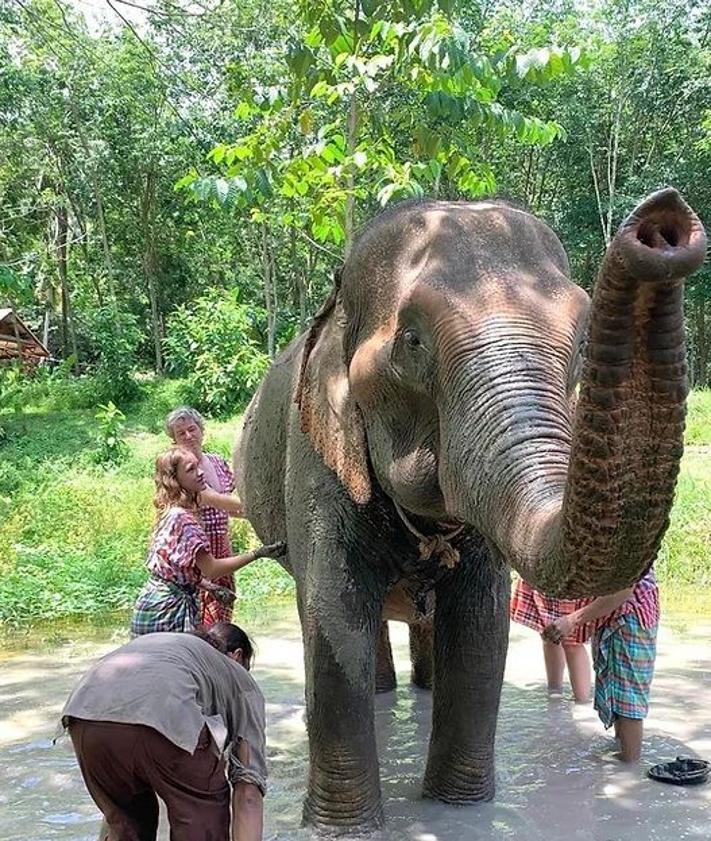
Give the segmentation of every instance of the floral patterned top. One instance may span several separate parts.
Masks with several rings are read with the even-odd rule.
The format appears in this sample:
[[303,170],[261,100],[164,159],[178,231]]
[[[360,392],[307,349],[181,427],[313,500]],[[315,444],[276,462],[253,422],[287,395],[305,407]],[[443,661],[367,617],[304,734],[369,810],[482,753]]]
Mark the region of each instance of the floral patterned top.
[[[214,558],[224,558],[232,555],[229,527],[229,517],[227,513],[211,506],[200,506],[199,515],[210,544],[210,551]],[[232,607],[213,592],[203,589],[200,593],[200,621],[206,628],[217,622],[230,622],[232,618]],[[226,461],[216,454],[206,453],[206,457],[210,462],[215,472],[219,487],[213,489],[225,494],[233,493],[235,485],[234,476]],[[234,578],[233,573],[214,579],[212,583],[234,593]]]
[[163,580],[172,582],[180,586],[197,586],[202,576],[196,561],[197,555],[200,550],[210,551],[210,543],[203,527],[193,512],[182,507],[174,506],[167,510],[156,527],[148,554],[146,564],[153,575]]
[[[199,516],[210,545],[210,551],[214,558],[228,557],[232,555],[232,551],[229,533],[229,517],[227,513],[211,506],[201,506],[199,510]],[[219,493],[228,494],[233,493],[235,486],[234,476],[226,461],[216,454],[206,453],[206,458],[210,461],[218,480],[219,487],[213,489]]]

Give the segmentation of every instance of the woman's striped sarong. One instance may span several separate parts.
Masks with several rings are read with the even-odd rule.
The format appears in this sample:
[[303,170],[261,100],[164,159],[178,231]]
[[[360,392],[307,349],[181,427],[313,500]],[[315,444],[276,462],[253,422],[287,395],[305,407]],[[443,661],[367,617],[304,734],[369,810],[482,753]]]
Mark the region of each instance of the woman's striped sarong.
[[180,586],[174,582],[151,576],[139,594],[134,609],[131,625],[131,633],[135,636],[161,631],[166,632],[181,632],[194,630],[199,621],[199,607],[196,588],[188,585]]
[[593,660],[596,678],[594,706],[606,728],[611,727],[617,717],[643,719],[647,716],[650,690],[655,664],[657,625],[645,629],[634,612],[619,616],[595,632],[592,643]]

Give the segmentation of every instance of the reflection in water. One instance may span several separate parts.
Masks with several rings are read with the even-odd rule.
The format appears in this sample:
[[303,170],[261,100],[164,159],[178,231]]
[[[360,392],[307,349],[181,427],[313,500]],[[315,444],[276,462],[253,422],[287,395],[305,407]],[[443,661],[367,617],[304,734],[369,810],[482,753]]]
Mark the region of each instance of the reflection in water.
[[[460,809],[420,799],[431,712],[431,693],[409,686],[406,628],[396,624],[390,626],[400,686],[395,692],[375,698],[376,720],[387,828],[371,837],[376,841],[458,841],[462,839],[545,839],[549,841],[663,841],[708,838],[711,785],[694,788],[665,787],[644,778],[647,765],[694,752],[711,759],[711,654],[707,646],[709,625],[693,624],[679,637],[678,622],[662,630],[643,767],[625,770],[611,757],[614,746],[590,708],[573,704],[567,697],[548,699],[543,687],[543,663],[536,634],[513,628],[497,741],[497,796],[494,802]],[[96,810],[84,789],[67,739],[54,746],[50,743],[56,718],[71,687],[90,661],[127,639],[123,630],[109,625],[89,634],[87,628],[61,628],[50,645],[30,638],[1,657],[0,691],[0,837],[6,841],[95,840],[98,824]],[[295,611],[290,607],[239,618],[258,640],[257,660],[254,673],[267,698],[270,774],[265,837],[277,841],[308,841],[312,833],[299,827],[308,753],[304,725],[302,650]]]

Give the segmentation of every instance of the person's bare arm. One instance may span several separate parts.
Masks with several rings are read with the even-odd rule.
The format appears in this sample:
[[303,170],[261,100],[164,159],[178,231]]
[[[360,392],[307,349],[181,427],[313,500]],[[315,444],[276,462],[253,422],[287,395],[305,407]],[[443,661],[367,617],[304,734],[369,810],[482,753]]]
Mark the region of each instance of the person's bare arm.
[[244,507],[241,501],[236,497],[231,494],[220,493],[211,488],[207,487],[200,494],[199,500],[201,505],[207,505],[224,511],[233,518],[244,518]]
[[[232,841],[262,841],[263,829],[263,791],[255,784],[244,779],[237,778],[233,783],[232,812]],[[245,740],[240,740],[236,745],[236,757],[242,770],[250,768],[251,752],[249,743]]]
[[634,589],[631,587],[606,596],[599,597],[581,608],[557,619],[545,628],[542,635],[547,641],[558,643],[580,626],[611,613],[627,601]]
[[285,543],[274,543],[252,550],[240,555],[217,559],[204,549],[197,552],[196,561],[198,567],[205,578],[212,579],[225,576],[242,568],[256,560],[263,557],[276,557],[284,553]]
[[233,820],[232,825],[232,841],[262,841],[263,831],[263,796],[258,787],[246,782],[237,782],[234,786],[233,792],[232,807]]

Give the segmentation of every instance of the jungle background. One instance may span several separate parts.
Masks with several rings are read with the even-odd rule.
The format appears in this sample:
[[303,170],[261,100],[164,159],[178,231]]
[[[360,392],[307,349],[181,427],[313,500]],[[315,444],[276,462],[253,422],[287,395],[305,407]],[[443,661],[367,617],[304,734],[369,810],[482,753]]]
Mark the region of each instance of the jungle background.
[[[386,204],[410,197],[475,198],[497,195],[516,199],[550,222],[567,248],[575,280],[590,291],[602,253],[622,218],[646,193],[670,183],[678,188],[708,226],[711,222],[711,2],[647,0],[391,0],[0,0],[0,307],[11,307],[51,352],[52,362],[31,369],[18,363],[0,363],[0,626],[128,609],[145,575],[143,562],[152,523],[152,461],[167,442],[162,419],[178,403],[192,403],[209,418],[207,448],[229,455],[238,417],[274,355],[309,322],[360,227]],[[685,457],[672,522],[656,567],[665,592],[698,590],[711,582],[711,407],[709,343],[711,268],[708,264],[686,284],[686,312],[691,394]],[[288,595],[292,583],[278,565],[261,561],[239,574],[241,600]],[[237,547],[255,539],[245,523],[233,527]]]

